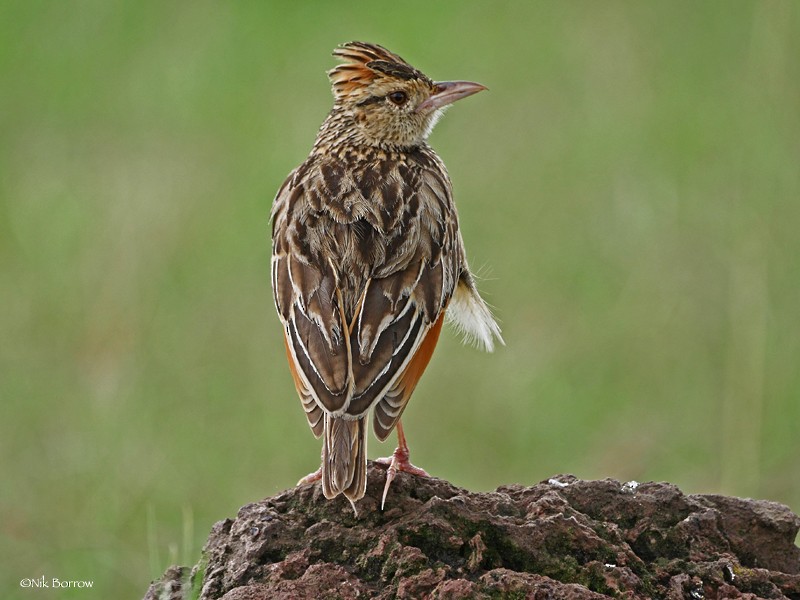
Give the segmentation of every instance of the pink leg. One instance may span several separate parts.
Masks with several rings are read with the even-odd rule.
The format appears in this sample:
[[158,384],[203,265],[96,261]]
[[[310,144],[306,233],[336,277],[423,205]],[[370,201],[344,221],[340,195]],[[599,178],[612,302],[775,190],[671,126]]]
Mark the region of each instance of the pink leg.
[[407,472],[418,476],[427,477],[431,477],[426,471],[413,465],[409,461],[409,450],[400,420],[398,420],[396,428],[398,439],[398,446],[391,457],[381,458],[375,460],[375,462],[388,466],[386,481],[382,498],[381,510],[383,510],[387,494],[390,486],[398,471]]
[[[297,486],[314,483],[322,479],[322,463],[319,468],[315,471],[302,478],[298,481]],[[321,452],[321,458],[324,453]]]
[[320,465],[320,468],[304,477],[299,480],[297,484],[298,486],[308,484],[314,483],[322,479],[322,468]]

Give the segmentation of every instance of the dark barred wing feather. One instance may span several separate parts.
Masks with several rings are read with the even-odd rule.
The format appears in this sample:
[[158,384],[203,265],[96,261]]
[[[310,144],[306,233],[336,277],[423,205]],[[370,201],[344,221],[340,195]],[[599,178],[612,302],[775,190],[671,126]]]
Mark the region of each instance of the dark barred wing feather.
[[310,424],[315,433],[321,430],[321,411],[340,416],[362,416],[376,405],[375,431],[382,440],[393,429],[433,351],[446,305],[453,293],[463,258],[447,175],[437,157],[421,150],[409,159],[381,160],[361,157],[353,166],[334,161],[319,165],[307,162],[290,178],[278,194],[273,212],[273,282],[277,308],[285,327],[287,347],[295,382]]

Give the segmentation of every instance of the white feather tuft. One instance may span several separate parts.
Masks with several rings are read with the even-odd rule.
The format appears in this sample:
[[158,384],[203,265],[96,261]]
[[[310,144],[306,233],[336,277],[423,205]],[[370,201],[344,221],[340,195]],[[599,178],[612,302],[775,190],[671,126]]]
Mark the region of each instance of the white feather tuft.
[[495,339],[504,346],[501,331],[488,306],[475,289],[460,281],[448,306],[447,313],[447,318],[464,337],[464,341],[475,345],[489,352],[494,350]]

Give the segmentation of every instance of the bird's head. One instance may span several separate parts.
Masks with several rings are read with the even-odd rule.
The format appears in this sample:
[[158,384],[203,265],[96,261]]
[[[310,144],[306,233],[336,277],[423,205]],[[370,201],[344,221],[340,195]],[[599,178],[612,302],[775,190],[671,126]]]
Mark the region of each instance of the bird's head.
[[358,136],[371,145],[394,147],[414,147],[424,142],[445,108],[457,100],[488,88],[480,84],[466,81],[435,82],[401,58],[380,46],[361,42],[352,42],[335,49],[333,54],[343,62],[328,73],[332,86],[336,105],[350,114]]

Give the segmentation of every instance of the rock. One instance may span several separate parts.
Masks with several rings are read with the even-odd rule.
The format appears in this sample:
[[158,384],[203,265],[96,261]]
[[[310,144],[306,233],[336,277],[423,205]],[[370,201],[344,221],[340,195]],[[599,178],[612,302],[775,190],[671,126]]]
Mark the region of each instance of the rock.
[[173,567],[148,590],[145,600],[193,598],[192,586],[202,599],[246,600],[316,598],[456,598],[596,599],[609,598],[646,599],[800,598],[800,549],[793,543],[800,527],[800,518],[780,503],[708,495],[685,495],[672,484],[580,480],[564,474],[530,487],[509,484],[489,493],[472,493],[439,479],[399,474],[388,496],[385,512],[379,509],[386,469],[370,462],[366,497],[357,503],[358,516],[343,497],[326,501],[318,484],[295,488],[241,508],[236,519],[218,522],[211,531],[201,562],[191,570]]

